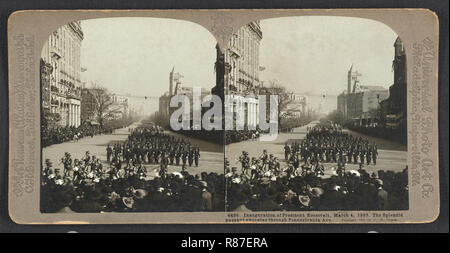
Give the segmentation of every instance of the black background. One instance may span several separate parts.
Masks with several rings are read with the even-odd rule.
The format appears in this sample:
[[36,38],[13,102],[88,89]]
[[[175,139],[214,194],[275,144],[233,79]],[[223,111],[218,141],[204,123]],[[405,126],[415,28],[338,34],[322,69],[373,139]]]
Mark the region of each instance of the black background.
[[[448,145],[449,141],[448,130],[449,88],[448,70],[449,54],[448,25],[448,0],[403,0],[399,1],[389,0],[351,0],[341,1],[327,0],[279,1],[221,0],[187,1],[166,0],[162,1],[112,0],[108,1],[70,0],[34,0],[10,1],[0,0],[0,127],[0,232],[10,232],[65,233],[69,231],[86,232],[141,232],[164,233],[226,233],[231,236],[237,233],[290,233],[311,232],[366,233],[370,231],[376,231],[381,233],[400,232],[449,232],[448,209],[448,190],[449,174]],[[80,225],[76,226],[60,225],[20,225],[13,223],[9,217],[7,204],[8,182],[8,97],[7,32],[7,19],[11,13],[18,10],[37,9],[246,9],[248,8],[258,9],[273,8],[417,8],[426,8],[435,12],[439,18],[440,33],[439,50],[439,124],[440,190],[441,198],[440,215],[435,222],[428,224],[374,225],[328,225],[324,224],[302,225],[283,224],[277,225],[238,225],[234,224],[220,225],[186,225],[182,224],[176,225]],[[271,239],[278,242],[287,241],[302,247],[300,242],[293,241],[292,236],[284,235],[272,235]],[[223,235],[204,234],[196,236],[200,239],[208,237],[223,238]],[[188,236],[179,234],[169,240],[180,240]],[[143,242],[147,242],[149,238],[141,236],[133,239]],[[167,244],[167,247],[178,247],[179,243]],[[115,237],[108,237],[114,241]]]

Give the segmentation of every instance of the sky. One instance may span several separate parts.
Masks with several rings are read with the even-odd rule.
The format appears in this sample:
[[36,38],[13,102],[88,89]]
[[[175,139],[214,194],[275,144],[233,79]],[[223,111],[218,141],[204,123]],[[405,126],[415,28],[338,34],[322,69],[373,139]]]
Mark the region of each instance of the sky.
[[[294,92],[310,95],[310,108],[319,109],[326,113],[336,108],[336,96],[347,88],[347,72],[351,65],[362,74],[361,85],[380,85],[388,88],[393,82],[392,62],[394,53],[393,44],[397,36],[389,27],[379,22],[366,19],[341,17],[304,16],[261,20],[261,27],[263,35],[260,48],[260,65],[266,68],[260,74],[260,79],[267,82],[274,79]],[[214,63],[216,59],[216,41],[212,34],[200,25],[186,21],[154,18],[109,18],[84,20],[80,23],[84,34],[81,50],[82,67],[88,70],[81,75],[88,84],[95,81],[117,94],[158,97],[168,91],[168,83],[169,73],[173,67],[184,76],[182,80],[183,85],[202,87],[210,90],[215,84]],[[157,103],[145,106],[157,111]],[[139,106],[143,99],[136,99]]]
[[202,87],[210,90],[215,84],[214,64],[216,59],[216,53],[215,48],[216,40],[205,28],[195,23],[170,19],[148,18],[107,18],[105,19],[93,19],[80,21],[85,38],[82,42],[81,57],[82,66],[88,70],[82,74],[88,85],[93,81],[97,81],[101,85],[118,94],[130,94],[136,96],[149,96],[158,97],[169,90],[169,74],[173,67],[184,76],[182,80],[183,85]]
[[[260,21],[263,37],[260,47],[260,65],[266,68],[260,74],[260,79],[266,82],[270,80],[276,80],[281,84],[287,87],[293,92],[311,95],[311,106],[316,109],[320,107],[324,113],[336,109],[337,95],[347,89],[347,73],[352,63],[357,71],[363,75],[360,77],[361,85],[379,85],[387,88],[393,84],[392,62],[394,55],[394,49],[393,45],[397,37],[396,33],[383,23],[366,19],[341,17],[304,16],[268,19]],[[326,95],[324,100],[321,95]]]

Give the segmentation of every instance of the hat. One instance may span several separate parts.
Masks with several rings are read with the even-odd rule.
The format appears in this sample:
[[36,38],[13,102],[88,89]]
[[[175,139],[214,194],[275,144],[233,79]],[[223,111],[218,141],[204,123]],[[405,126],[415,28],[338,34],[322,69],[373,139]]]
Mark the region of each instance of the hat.
[[298,195],[293,191],[292,190],[288,190],[285,195],[286,199],[291,199],[296,196]]
[[380,179],[376,179],[375,182],[376,185],[382,186],[383,185],[383,181]]
[[310,192],[312,196],[318,198],[322,195],[323,195],[324,191],[322,188],[316,187],[314,187],[310,189]]
[[62,179],[57,179],[56,181],[55,179],[55,184],[58,185],[63,185],[64,184],[64,180]]
[[179,172],[175,172],[177,171],[171,173],[171,174],[180,178],[184,178],[184,176]]
[[261,179],[261,184],[269,184],[270,183],[270,179],[268,177],[264,177],[262,178]]
[[199,181],[200,186],[204,187],[205,189],[208,185],[206,181],[205,181]]
[[310,201],[311,201],[309,197],[310,196],[304,195],[299,195],[298,199],[299,199],[300,204],[307,207],[310,205]]
[[134,192],[134,196],[136,197],[134,198],[141,199],[145,198],[148,194],[148,192],[146,190],[142,189],[136,189]]
[[123,203],[126,207],[131,208],[133,207],[134,203],[134,199],[131,197],[123,197],[122,200]]
[[239,184],[241,181],[242,180],[238,177],[235,178],[234,179],[233,177],[232,182],[235,183]]
[[354,175],[358,177],[362,176],[361,175],[360,172],[359,172],[355,170],[350,170],[349,173]]

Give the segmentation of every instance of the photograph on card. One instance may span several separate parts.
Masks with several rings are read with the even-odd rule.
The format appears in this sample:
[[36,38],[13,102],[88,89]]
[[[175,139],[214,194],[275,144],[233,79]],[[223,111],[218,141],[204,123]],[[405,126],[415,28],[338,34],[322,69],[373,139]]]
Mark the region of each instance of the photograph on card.
[[[223,135],[220,129],[209,131],[205,129],[214,123],[213,107],[221,108],[221,104],[211,92],[215,85],[216,40],[209,31],[197,24],[180,20],[156,18],[109,18],[74,21],[60,27],[50,35],[42,50],[40,63],[41,99],[41,138],[42,158],[40,210],[44,213],[63,212],[97,213],[102,212],[173,212],[224,211],[224,170]],[[201,116],[205,116],[205,125],[201,125]]]
[[407,121],[406,88],[407,59],[402,39],[389,27],[383,23],[367,19],[344,17],[320,16],[304,16],[267,19],[251,22],[242,27],[233,34],[226,49],[218,55],[224,67],[225,121],[225,138],[227,211],[289,211],[344,210],[408,210]]

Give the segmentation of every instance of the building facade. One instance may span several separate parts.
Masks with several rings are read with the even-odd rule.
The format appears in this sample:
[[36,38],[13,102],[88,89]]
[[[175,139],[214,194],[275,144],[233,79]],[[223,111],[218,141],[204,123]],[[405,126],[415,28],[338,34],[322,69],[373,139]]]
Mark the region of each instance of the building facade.
[[41,55],[41,74],[42,96],[42,104],[43,110],[57,116],[59,125],[64,126],[71,126],[78,127],[81,123],[81,82],[80,78],[81,72],[80,52],[81,48],[81,44],[84,37],[81,26],[80,21],[73,21],[59,28],[51,34],[48,40],[44,45]]
[[96,120],[95,118],[96,100],[90,89],[86,88],[82,88],[81,95],[81,121],[82,123],[87,122],[92,122]]
[[[256,97],[261,83],[259,76],[260,67],[259,64],[259,55],[260,43],[262,39],[262,32],[259,21],[255,21],[248,24],[239,29],[232,37],[229,42],[228,48],[223,53],[217,45],[217,56],[215,65],[216,73],[216,87],[211,92],[224,98],[222,94],[228,95],[229,100],[224,101],[225,111],[232,110],[234,121],[237,107],[243,106],[245,111],[246,125],[257,125],[259,112],[258,101]],[[244,100],[240,98],[248,97]]]
[[119,119],[123,119],[128,117],[130,113],[129,104],[129,97],[124,95],[111,94],[111,98],[112,102],[111,111],[112,109],[111,119],[117,120]]
[[389,90],[381,86],[360,85],[359,77],[361,74],[353,70],[353,64],[348,72],[348,77],[347,90],[340,94],[337,99],[337,108],[347,121],[352,121],[356,124],[361,125],[377,124],[380,117],[379,111],[382,101],[389,97]]
[[161,96],[159,98],[159,109],[158,111],[160,115],[166,117],[170,117],[170,100],[172,96],[176,94],[176,90],[180,88],[181,88],[181,78],[184,76],[177,72],[175,74],[175,66],[174,66],[169,74],[169,91],[165,93]]
[[308,99],[307,96],[301,94],[291,93],[289,96],[290,103],[286,106],[285,112],[288,116],[299,117],[307,114],[308,109],[307,106]]
[[105,94],[103,99],[105,104],[108,104],[108,106],[103,113],[105,115],[105,119],[110,120],[118,120],[123,119],[129,116],[131,112],[129,105],[129,97],[125,95],[120,95],[107,93],[105,89],[91,88],[83,88],[81,91],[81,121],[82,123],[86,122],[91,123],[98,123],[97,110],[98,103],[97,101],[97,97],[100,97],[100,94]]
[[398,37],[395,42],[393,46],[395,51],[394,59],[392,63],[392,67],[394,72],[394,82],[392,86],[390,86],[389,91],[390,95],[386,100],[382,101],[382,110],[383,120],[385,125],[390,128],[399,128],[404,127],[406,132],[407,106],[407,62],[405,48],[402,40]]
[[166,117],[168,117],[170,116],[169,112],[170,104],[170,96],[169,92],[164,93],[160,98],[159,96],[159,109],[158,111],[159,115]]
[[[169,74],[169,91],[164,93],[163,95],[159,97],[159,115],[165,117],[169,119],[173,111],[177,110],[177,107],[170,107],[170,101],[173,96],[178,95],[182,95],[186,96],[189,100],[190,110],[190,119],[193,120],[193,109],[194,87],[186,87],[182,84],[181,79],[183,75],[177,72],[175,74],[175,68],[173,68]],[[201,87],[200,94],[200,101],[202,101],[206,96],[212,93],[208,90]],[[201,110],[202,110],[201,115],[205,110],[210,109],[207,107],[202,107]]]

